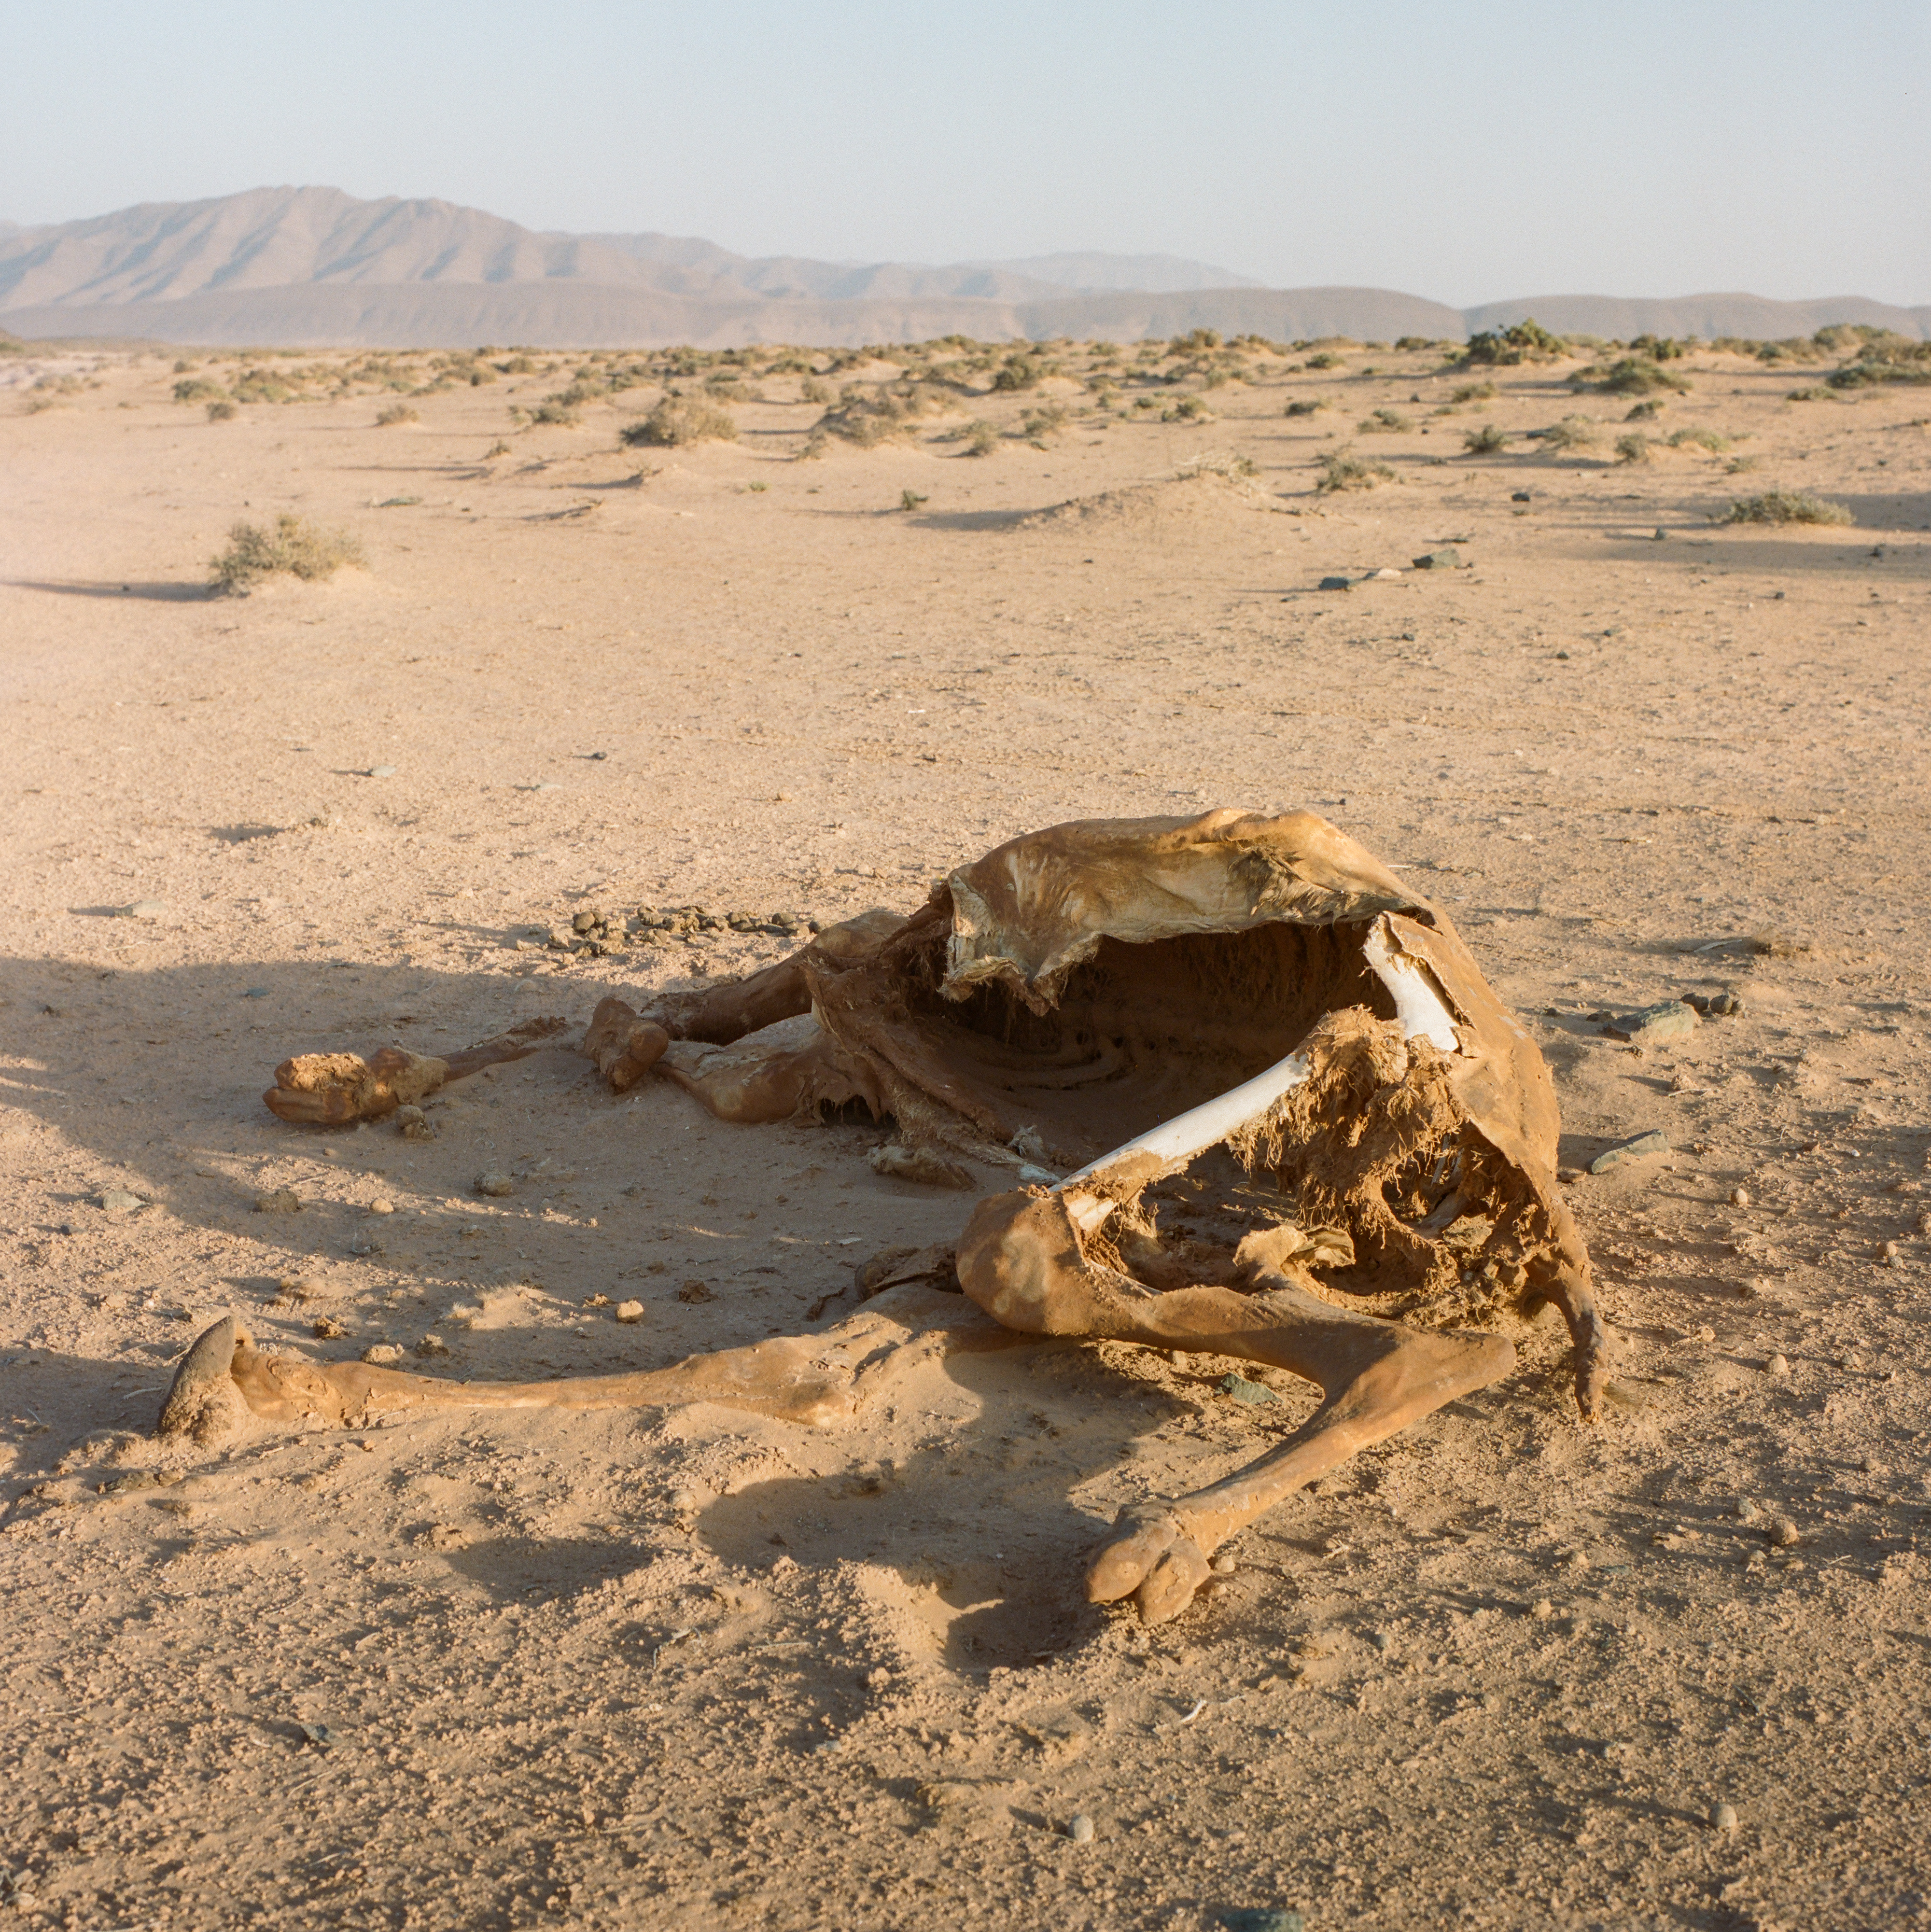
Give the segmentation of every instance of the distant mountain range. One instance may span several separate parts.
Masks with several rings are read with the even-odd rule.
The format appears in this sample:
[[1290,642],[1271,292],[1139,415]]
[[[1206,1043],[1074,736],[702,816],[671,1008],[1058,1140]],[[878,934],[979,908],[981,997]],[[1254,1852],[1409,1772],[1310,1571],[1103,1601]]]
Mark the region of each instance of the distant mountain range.
[[741,256],[703,240],[661,236],[542,232],[440,200],[358,200],[331,188],[271,188],[195,202],[145,204],[88,220],[34,228],[0,223],[0,326],[21,338],[135,339],[211,345],[646,346],[682,341],[709,348],[771,341],[845,346],[961,334],[982,339],[1166,337],[1201,326],[1289,340],[1332,334],[1385,341],[1406,334],[1451,339],[1533,316],[1552,329],[1626,339],[1637,333],[1787,338],[1843,321],[1931,338],[1931,305],[1904,309],[1854,296],[1789,303],[1739,293],[1651,300],[1558,294],[1459,309],[1396,291],[1343,287],[1273,290],[1210,265],[1172,256],[1072,253],[935,266]]

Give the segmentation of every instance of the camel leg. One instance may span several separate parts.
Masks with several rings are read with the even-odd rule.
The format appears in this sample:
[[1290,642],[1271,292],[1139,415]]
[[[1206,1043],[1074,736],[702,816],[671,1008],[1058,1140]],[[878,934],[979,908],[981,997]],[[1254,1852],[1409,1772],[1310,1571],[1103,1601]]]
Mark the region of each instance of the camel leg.
[[401,1106],[417,1104],[451,1082],[491,1065],[510,1062],[558,1043],[556,1038],[569,1024],[559,1017],[532,1019],[445,1058],[418,1055],[396,1046],[382,1048],[366,1060],[354,1054],[313,1054],[290,1057],[274,1070],[275,1085],[263,1094],[264,1103],[279,1117],[293,1124],[338,1125],[385,1118]]
[[819,1335],[775,1337],[749,1346],[695,1355],[660,1370],[524,1383],[463,1382],[354,1363],[323,1364],[262,1352],[231,1316],[203,1333],[183,1359],[163,1406],[157,1432],[165,1440],[189,1436],[204,1447],[214,1446],[256,1421],[359,1426],[391,1416],[439,1409],[622,1408],[709,1402],[802,1425],[827,1426],[856,1416],[880,1384],[931,1354],[1000,1346],[1012,1340],[963,1298],[913,1286],[891,1292]]
[[1285,1370],[1319,1386],[1324,1398],[1315,1414],[1294,1436],[1234,1476],[1189,1496],[1128,1510],[1090,1570],[1089,1594],[1099,1602],[1135,1594],[1144,1620],[1160,1622],[1180,1614],[1207,1576],[1212,1550],[1284,1497],[1423,1415],[1508,1373],[1514,1362],[1514,1347],[1503,1336],[1468,1332],[1433,1333],[1333,1307],[1264,1265],[1249,1270],[1255,1294],[1213,1286],[1159,1292],[1087,1258],[1080,1244],[1081,1222],[1096,1225],[1107,1204],[1078,1193],[1018,1193],[984,1202],[961,1238],[958,1268],[967,1294],[1001,1322],[1029,1332],[1097,1337],[1237,1358]]

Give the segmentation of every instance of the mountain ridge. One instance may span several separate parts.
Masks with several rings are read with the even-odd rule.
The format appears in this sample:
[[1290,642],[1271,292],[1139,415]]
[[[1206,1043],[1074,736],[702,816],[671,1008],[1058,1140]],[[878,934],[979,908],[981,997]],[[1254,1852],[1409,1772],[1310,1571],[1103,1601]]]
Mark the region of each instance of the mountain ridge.
[[148,339],[216,345],[463,346],[490,340],[549,347],[690,344],[710,348],[776,340],[844,346],[962,333],[982,339],[1164,336],[1203,327],[1292,340],[1334,334],[1378,341],[1407,334],[1453,338],[1525,318],[1569,334],[1792,336],[1834,322],[1864,322],[1931,338],[1931,305],[1907,309],[1851,296],[1791,303],[1741,292],[1650,298],[1561,294],[1458,308],[1396,290],[1338,287],[1274,290],[1210,264],[1165,255],[1118,256],[1083,251],[935,265],[742,256],[698,237],[534,231],[498,215],[431,197],[361,200],[334,188],[275,187],[190,202],[146,203],[76,221],[30,227],[0,221],[0,324],[22,338]]

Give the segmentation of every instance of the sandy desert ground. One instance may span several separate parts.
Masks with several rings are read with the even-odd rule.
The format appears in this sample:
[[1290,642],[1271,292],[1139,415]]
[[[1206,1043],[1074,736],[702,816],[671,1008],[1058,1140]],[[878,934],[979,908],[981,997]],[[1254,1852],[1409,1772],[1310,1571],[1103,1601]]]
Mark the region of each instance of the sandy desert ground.
[[[628,449],[616,432],[658,400],[648,382],[583,401],[575,426],[515,418],[571,382],[572,358],[418,393],[433,360],[311,357],[305,397],[210,422],[176,382],[234,383],[246,358],[87,350],[0,364],[0,1908],[42,1927],[1064,1928],[1354,1927],[1889,1928],[1931,1921],[1931,392],[1904,386],[1792,402],[1821,372],[1700,352],[1654,418],[1566,383],[1581,362],[1463,373],[1426,351],[1103,358],[1062,346],[1034,388],[997,392],[981,357],[900,438],[811,448],[804,382],[877,384],[897,369],[685,370],[737,396],[738,442]],[[341,1360],[387,1346],[433,1372],[493,1379],[637,1366],[840,1318],[855,1260],[957,1234],[970,1198],[875,1175],[869,1126],[728,1127],[662,1083],[614,1099],[579,1056],[546,1052],[452,1089],[433,1141],[284,1126],[259,1101],[275,1062],[304,1048],[452,1048],[519,1019],[745,970],[793,943],[729,921],[580,957],[544,940],[580,910],[676,908],[818,920],[919,903],[931,878],[1018,832],[1076,816],[1189,814],[1219,804],[1318,809],[1447,907],[1555,1071],[1569,1186],[1618,1336],[1606,1419],[1578,1422],[1558,1331],[1529,1330],[1517,1374],[1359,1459],[1240,1539],[1233,1574],[1171,1625],[1083,1602],[1084,1555],[1123,1504],[1219,1476],[1289,1429],[1308,1405],[1230,1401],[1214,1360],[1027,1340],[908,1367],[853,1427],[811,1432],[716,1408],[424,1418],[371,1430],[273,1432],[216,1456],[148,1439],[172,1362],[223,1311],[278,1350]],[[287,513],[358,537],[367,568],[211,598],[206,568],[234,521]],[[1631,1050],[1591,1016],[1733,988],[1744,1009],[1663,1048]],[[1781,486],[1847,505],[1847,526],[1728,525],[1733,498]],[[1393,479],[1317,494],[1320,458],[1349,444]],[[1521,434],[1582,412],[1606,428],[1567,454]],[[1669,1149],[1594,1176],[1594,1156],[1654,1129]]]

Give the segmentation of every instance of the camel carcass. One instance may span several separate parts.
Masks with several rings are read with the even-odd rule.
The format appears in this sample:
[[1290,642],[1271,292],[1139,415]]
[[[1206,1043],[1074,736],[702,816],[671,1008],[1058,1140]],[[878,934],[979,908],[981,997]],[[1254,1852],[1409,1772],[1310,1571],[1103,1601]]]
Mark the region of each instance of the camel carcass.
[[[1595,1417],[1606,1363],[1587,1255],[1554,1173],[1558,1118],[1549,1074],[1531,1040],[1493,994],[1445,915],[1324,819],[1219,810],[1195,818],[1082,821],[1017,838],[943,880],[915,914],[868,914],[748,978],[642,1006],[605,1000],[579,1042],[613,1088],[667,1077],[728,1120],[756,1124],[855,1106],[895,1124],[897,1172],[971,1160],[1003,1168],[1014,1184],[979,1201],[958,1238],[956,1278],[968,1302],[1012,1330],[1127,1342],[1272,1366],[1315,1384],[1322,1399],[1306,1424],[1248,1468],[1202,1490],[1129,1508],[1092,1563],[1088,1591],[1099,1601],[1133,1596],[1149,1622],[1177,1615],[1207,1576],[1213,1549],[1282,1497],[1423,1415],[1507,1373],[1515,1354],[1504,1328],[1552,1304],[1569,1324],[1581,1412]],[[163,1433],[217,1434],[240,1418],[355,1420],[403,1408],[721,1402],[808,1423],[850,1413],[907,1345],[947,1346],[961,1300],[928,1289],[894,1292],[828,1331],[694,1358],[667,1370],[527,1384],[463,1384],[351,1364],[325,1366],[262,1354],[229,1322],[196,1342],[163,1409]],[[552,1036],[541,1022],[445,1062],[406,1054],[309,1056],[284,1062],[265,1100],[283,1118],[323,1123],[382,1117],[480,1065],[535,1050]]]

